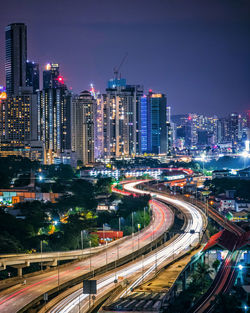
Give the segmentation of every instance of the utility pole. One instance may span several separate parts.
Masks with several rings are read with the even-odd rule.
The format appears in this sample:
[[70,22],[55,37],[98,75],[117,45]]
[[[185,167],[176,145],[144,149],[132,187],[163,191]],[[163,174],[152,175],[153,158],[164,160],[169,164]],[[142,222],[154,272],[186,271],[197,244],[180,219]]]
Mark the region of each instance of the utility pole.
[[144,229],[145,227],[145,211],[146,207],[144,207]]
[[82,259],[83,257],[83,229],[81,232],[81,243],[82,255]]
[[57,262],[58,276],[58,292],[59,290],[59,284],[60,286],[59,279],[59,251],[58,253],[58,258]]
[[134,212],[132,212],[132,238],[134,235]]
[[43,256],[42,255],[43,241],[41,239],[40,244],[41,258],[41,271],[43,271],[42,260]]
[[90,256],[90,265],[89,263],[90,269],[90,274],[91,272],[91,266],[92,268],[91,259],[91,239],[89,242],[89,246],[90,250],[89,248]]

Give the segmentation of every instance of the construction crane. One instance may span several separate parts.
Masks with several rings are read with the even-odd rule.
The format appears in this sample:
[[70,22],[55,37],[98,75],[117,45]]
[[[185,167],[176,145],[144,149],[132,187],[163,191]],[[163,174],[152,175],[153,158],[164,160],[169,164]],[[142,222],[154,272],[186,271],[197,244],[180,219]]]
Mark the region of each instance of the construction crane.
[[126,53],[123,58],[119,66],[118,67],[114,67],[114,79],[116,80],[118,79],[118,75],[121,68],[128,56],[128,53]]

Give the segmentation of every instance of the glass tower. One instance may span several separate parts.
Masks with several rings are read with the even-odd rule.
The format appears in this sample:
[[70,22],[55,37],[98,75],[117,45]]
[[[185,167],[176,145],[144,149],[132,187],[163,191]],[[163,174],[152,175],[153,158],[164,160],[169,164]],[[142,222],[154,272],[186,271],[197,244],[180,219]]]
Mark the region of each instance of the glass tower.
[[26,71],[27,49],[27,28],[25,24],[21,23],[14,23],[9,25],[5,29],[6,54],[5,68],[6,72],[6,90],[8,95],[17,95],[20,87],[26,87]]

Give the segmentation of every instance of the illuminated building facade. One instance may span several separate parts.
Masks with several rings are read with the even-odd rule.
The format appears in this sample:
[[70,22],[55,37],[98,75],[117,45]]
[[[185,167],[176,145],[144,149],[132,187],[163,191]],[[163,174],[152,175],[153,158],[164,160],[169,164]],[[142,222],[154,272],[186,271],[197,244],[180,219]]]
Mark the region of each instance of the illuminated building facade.
[[62,76],[59,75],[59,66],[58,64],[54,64],[48,63],[46,66],[44,71],[43,72],[43,89],[57,88],[60,87],[63,80]]
[[71,151],[71,109],[72,95],[64,85],[59,88],[54,88],[44,89],[39,92],[38,101],[39,110],[38,111],[38,126],[39,140],[43,141],[44,149],[44,164],[53,164],[56,158],[60,158],[62,153],[67,151]]
[[3,101],[7,99],[7,97],[6,91],[3,86],[0,86],[0,149],[1,147],[1,143],[5,138],[5,107],[6,103],[7,102]]
[[232,147],[235,147],[239,141],[240,133],[239,125],[240,127],[239,121],[240,123],[239,115],[236,113],[231,113],[229,117],[229,124],[230,140],[232,143]]
[[95,142],[94,149],[95,159],[98,159],[103,157],[104,151],[104,117],[105,119],[104,104],[106,99],[106,95],[99,94],[96,99],[94,111],[94,117],[95,115],[94,122],[94,132]]
[[20,156],[27,157],[33,160],[38,160],[43,161],[43,151],[41,143],[38,140],[38,126],[37,95],[33,93],[32,87],[25,87],[23,88],[19,88],[19,94],[10,96],[6,99],[1,101],[0,106],[0,127],[0,135],[1,139],[0,152],[0,157],[15,156]]
[[21,143],[25,141],[37,140],[38,135],[37,132],[37,96],[33,92],[32,87],[24,87],[26,88],[21,88],[19,94],[8,97],[5,101],[5,110],[6,114],[5,118],[5,139],[14,143],[15,144]]
[[143,153],[147,152],[157,154],[170,154],[172,149],[172,129],[170,121],[170,107],[167,112],[167,97],[163,94],[159,94],[153,93],[151,89],[147,96],[143,96],[141,99],[140,111],[141,111],[140,117],[141,117],[140,129],[141,133],[141,152]]
[[113,157],[132,156],[138,154],[140,150],[140,138],[139,134],[140,112],[140,99],[143,94],[143,88],[139,85],[127,85],[125,79],[115,79],[109,81],[106,91],[106,98],[104,112],[104,123],[107,123],[104,127],[104,145],[105,157]]
[[87,165],[93,163],[94,163],[95,157],[94,152],[95,154],[94,127],[94,112],[96,104],[96,100],[89,91],[84,91],[78,96],[74,97],[72,104],[73,124],[74,142],[73,144],[75,148],[76,156],[77,161],[81,161],[83,165]]
[[33,93],[35,93],[38,89],[39,91],[39,64],[34,62],[27,61],[26,64],[26,86],[32,87],[33,89]]
[[8,96],[13,94],[17,95],[19,91],[19,87],[26,87],[26,71],[27,49],[27,29],[25,24],[21,23],[15,23],[8,25],[5,29],[6,56],[5,68],[6,72],[6,88]]

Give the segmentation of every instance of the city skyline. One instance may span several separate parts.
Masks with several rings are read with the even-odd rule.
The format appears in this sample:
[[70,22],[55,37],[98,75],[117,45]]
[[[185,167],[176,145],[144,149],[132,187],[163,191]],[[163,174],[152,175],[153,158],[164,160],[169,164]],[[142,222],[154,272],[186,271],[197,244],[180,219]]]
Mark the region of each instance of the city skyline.
[[[109,1],[98,5],[101,9],[94,10],[95,5],[86,1],[83,11],[79,9],[84,6],[77,1],[73,7],[69,8],[64,0],[60,2],[61,9],[56,10],[56,5],[52,3],[47,11],[46,2],[41,6],[28,1],[20,8],[14,5],[16,1],[10,1],[2,10],[0,41],[4,46],[4,28],[11,22],[23,22],[27,24],[28,30],[28,59],[39,63],[41,72],[47,62],[54,62],[59,64],[66,83],[73,91],[78,93],[88,88],[90,83],[94,83],[97,90],[104,91],[108,80],[113,77],[113,67],[118,66],[127,51],[129,55],[121,70],[122,75],[130,84],[143,84],[145,95],[149,89],[167,94],[169,104],[172,108],[173,114],[196,112],[208,114],[226,115],[222,112],[246,111],[249,107],[249,97],[248,90],[249,80],[248,69],[249,60],[248,56],[249,51],[247,10],[249,6],[244,0],[238,6],[231,1],[224,5],[222,1],[212,3],[201,6],[192,1],[188,7],[180,0],[181,7],[168,2],[151,5],[146,1],[136,1],[131,12],[128,6],[124,8],[124,14],[118,14],[122,6],[120,2]],[[0,84],[5,85],[4,62],[0,63]],[[1,49],[1,60],[4,60],[4,49]],[[52,18],[53,12],[56,12],[56,19]],[[37,17],[36,9],[42,13]],[[62,15],[63,11],[67,11],[67,16]],[[39,26],[43,19],[43,28]]]

